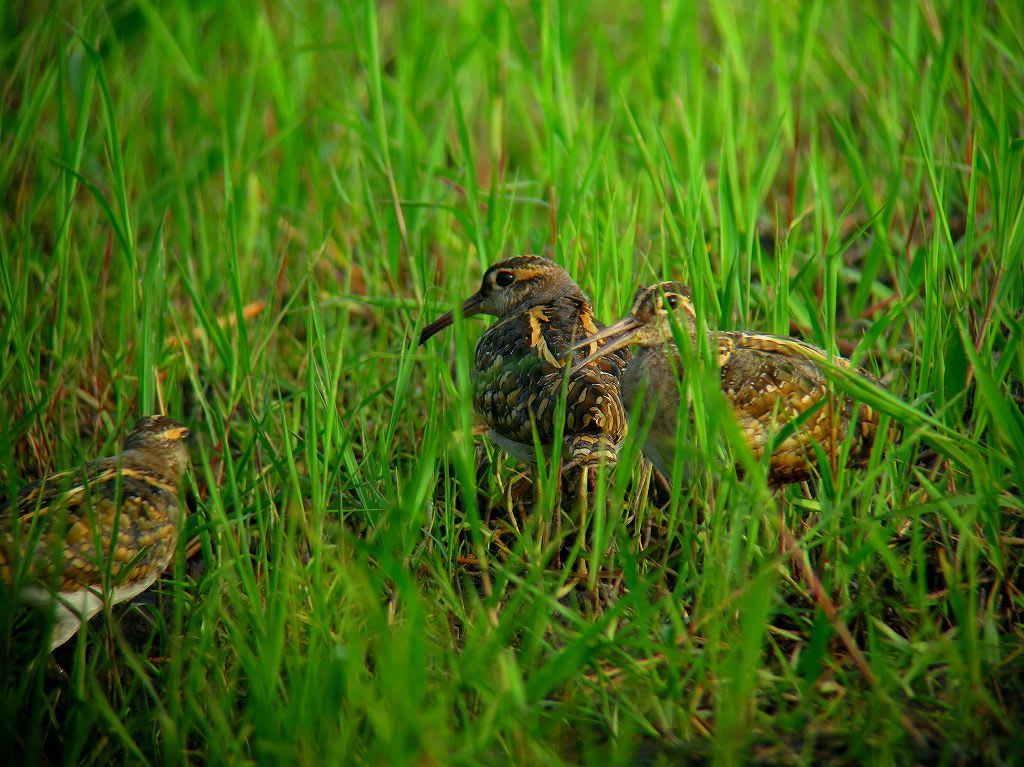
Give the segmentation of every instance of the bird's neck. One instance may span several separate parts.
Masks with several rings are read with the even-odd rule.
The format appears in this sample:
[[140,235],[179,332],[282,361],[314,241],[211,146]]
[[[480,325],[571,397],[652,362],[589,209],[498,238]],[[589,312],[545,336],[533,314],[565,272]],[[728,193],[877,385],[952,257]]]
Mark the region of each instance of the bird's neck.
[[186,449],[174,447],[163,449],[148,447],[139,447],[125,450],[122,455],[123,465],[140,469],[155,475],[166,482],[175,485],[180,483],[189,464],[189,458]]
[[574,317],[583,312],[590,309],[590,303],[586,296],[578,289],[570,291],[559,289],[548,292],[542,291],[529,297],[505,314],[502,318],[521,315],[538,306],[551,307],[554,314],[570,314]]
[[[670,324],[666,323],[661,326],[661,332],[648,335],[648,341],[639,344],[647,348],[663,348],[667,345],[678,352],[677,333]],[[678,332],[679,340],[690,339],[692,350],[697,351],[697,332],[696,323],[692,321],[680,321],[680,327]],[[714,344],[715,333],[707,329],[706,335],[710,344]]]

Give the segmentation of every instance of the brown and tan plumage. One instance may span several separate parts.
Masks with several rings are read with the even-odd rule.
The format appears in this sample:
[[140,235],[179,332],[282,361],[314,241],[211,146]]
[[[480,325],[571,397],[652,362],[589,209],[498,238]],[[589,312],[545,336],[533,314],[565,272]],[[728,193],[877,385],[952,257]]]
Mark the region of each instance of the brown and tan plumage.
[[[777,485],[808,480],[818,468],[814,444],[820,445],[826,455],[836,454],[852,430],[848,466],[855,467],[866,463],[877,432],[879,415],[865,404],[857,404],[849,397],[835,391],[830,404],[828,381],[821,369],[828,356],[822,349],[789,337],[740,331],[708,331],[712,351],[716,353],[722,391],[740,425],[747,445],[759,460],[772,436],[794,423],[793,431],[776,445],[769,461],[769,482]],[[631,345],[639,346],[622,378],[624,400],[629,408],[642,399],[646,413],[654,417],[643,451],[662,473],[669,474],[676,445],[679,381],[685,370],[672,335],[673,317],[687,338],[696,339],[696,317],[689,288],[679,282],[665,282],[638,289],[628,316],[582,341],[605,343],[581,362],[588,365],[603,354]],[[834,357],[832,364],[850,369],[871,381],[870,375],[840,357]]]
[[[570,356],[565,356],[576,341],[601,331],[588,298],[563,269],[546,258],[528,255],[513,257],[492,265],[484,274],[480,290],[464,301],[461,315],[488,314],[499,318],[484,334],[477,344],[473,371],[475,412],[487,423],[492,439],[513,456],[535,464],[534,429],[546,452],[555,439],[557,406],[566,380],[566,366],[601,348],[602,342],[595,342]],[[568,378],[562,456],[578,464],[613,463],[628,425],[621,398],[619,380],[629,355],[628,349],[601,355],[573,368]],[[448,312],[423,329],[420,344],[453,323],[453,312]]]
[[81,625],[101,609],[105,599],[112,604],[128,600],[146,590],[168,566],[174,552],[183,515],[178,496],[180,483],[190,463],[186,442],[189,430],[167,416],[157,415],[141,418],[127,436],[122,453],[49,476],[22,489],[16,503],[0,521],[0,576],[7,583],[18,582],[25,601],[55,605],[56,618],[51,641],[51,650],[71,638]]

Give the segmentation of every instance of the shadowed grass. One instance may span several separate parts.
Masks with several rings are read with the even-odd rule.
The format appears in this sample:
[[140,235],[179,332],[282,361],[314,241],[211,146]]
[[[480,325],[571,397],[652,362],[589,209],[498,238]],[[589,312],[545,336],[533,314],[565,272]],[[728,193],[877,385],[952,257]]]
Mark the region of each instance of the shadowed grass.
[[[36,618],[0,591],[0,723],[20,763],[654,764],[712,760],[799,764],[979,760],[1014,764],[1024,701],[1021,608],[1024,334],[1024,14],[1014,3],[620,3],[356,3],[249,8],[168,1],[0,9],[0,467],[3,498],[44,473],[112,452],[139,413],[164,409],[202,434],[187,492],[190,513],[176,563],[144,601],[91,622],[86,642],[45,655]],[[538,507],[524,515],[517,466],[480,435],[470,406],[472,350],[484,324],[474,317],[417,348],[418,329],[476,289],[482,269],[496,258],[529,251],[555,257],[590,294],[603,321],[622,315],[638,283],[684,278],[706,326],[793,334],[866,367],[884,388],[829,367],[834,386],[884,414],[894,429],[866,466],[771,495],[760,467],[743,449],[711,371],[693,367],[694,439],[685,456],[708,469],[691,481],[647,484],[631,439],[617,468],[602,480],[586,537],[565,517],[555,542],[544,547],[544,526],[556,513],[554,472],[543,469]]]

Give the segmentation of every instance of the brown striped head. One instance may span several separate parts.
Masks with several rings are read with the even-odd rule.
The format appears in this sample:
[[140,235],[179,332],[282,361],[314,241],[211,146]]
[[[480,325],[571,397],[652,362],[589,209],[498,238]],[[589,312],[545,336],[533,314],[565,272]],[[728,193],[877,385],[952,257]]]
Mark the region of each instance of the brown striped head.
[[603,346],[576,364],[573,371],[578,370],[596,359],[627,346],[636,345],[647,347],[660,346],[674,340],[672,324],[677,322],[692,339],[696,332],[696,316],[689,287],[679,282],[668,281],[642,287],[635,293],[629,314],[595,334],[574,344],[574,350],[596,342],[607,341]]
[[[484,273],[480,289],[464,301],[461,312],[463,317],[484,314],[500,317],[521,312],[535,305],[542,304],[563,296],[576,295],[587,301],[581,290],[564,269],[549,259],[533,255],[522,255],[503,260],[493,265]],[[420,336],[420,344],[453,323],[455,313],[447,312],[424,328]]]
[[[685,328],[690,329],[696,325],[696,316],[692,301],[692,294],[690,288],[681,282],[667,281],[639,288],[634,296],[630,314],[637,322],[648,328],[652,328],[660,324],[666,328],[670,326],[670,315],[675,315],[677,321]],[[654,345],[640,340],[633,342],[642,345]],[[640,338],[647,338],[642,333]]]
[[187,443],[191,433],[189,429],[173,419],[163,415],[150,415],[139,419],[125,439],[124,450],[125,455],[132,454],[151,464],[169,479],[179,481],[188,468],[190,461]]

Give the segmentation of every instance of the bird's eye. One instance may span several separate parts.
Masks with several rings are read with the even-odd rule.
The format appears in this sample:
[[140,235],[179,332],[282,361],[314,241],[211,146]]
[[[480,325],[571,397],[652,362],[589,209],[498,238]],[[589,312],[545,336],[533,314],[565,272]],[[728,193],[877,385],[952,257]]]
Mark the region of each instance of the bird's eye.
[[675,309],[678,306],[680,298],[678,294],[671,293],[666,295],[665,299],[668,305],[671,309]]
[[513,272],[509,271],[499,271],[495,277],[495,284],[499,287],[508,287],[515,282],[515,276]]

